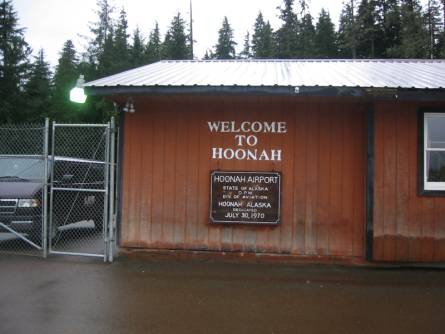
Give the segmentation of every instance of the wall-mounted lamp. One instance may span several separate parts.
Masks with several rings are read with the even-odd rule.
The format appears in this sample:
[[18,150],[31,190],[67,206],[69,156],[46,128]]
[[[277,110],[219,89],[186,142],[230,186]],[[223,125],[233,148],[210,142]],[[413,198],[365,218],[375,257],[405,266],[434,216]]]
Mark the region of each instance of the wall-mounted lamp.
[[77,80],[76,85],[70,92],[70,100],[71,102],[80,103],[85,103],[87,96],[85,95],[84,88],[83,88],[85,83],[84,76],[85,75],[80,75],[78,79]]
[[123,107],[123,111],[126,112],[131,113],[135,113],[134,100],[132,97],[129,97],[126,102],[125,106]]

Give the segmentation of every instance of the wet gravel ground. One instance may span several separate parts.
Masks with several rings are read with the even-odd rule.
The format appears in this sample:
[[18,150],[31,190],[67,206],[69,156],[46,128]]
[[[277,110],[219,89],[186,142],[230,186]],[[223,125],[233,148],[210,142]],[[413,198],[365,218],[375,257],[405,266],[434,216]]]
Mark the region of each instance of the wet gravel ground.
[[445,333],[445,270],[421,269],[379,269],[318,265],[238,263],[191,259],[181,259],[165,256],[147,256],[143,258],[121,258],[112,264],[104,264],[97,260],[59,257],[45,259],[23,256],[0,255],[0,333],[232,333]]

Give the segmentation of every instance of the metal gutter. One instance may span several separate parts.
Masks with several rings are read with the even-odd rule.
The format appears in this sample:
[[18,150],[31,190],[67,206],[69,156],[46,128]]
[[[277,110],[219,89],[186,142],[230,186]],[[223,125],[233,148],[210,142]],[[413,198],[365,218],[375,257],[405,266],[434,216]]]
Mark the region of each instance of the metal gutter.
[[365,97],[365,92],[362,88],[356,87],[323,87],[319,86],[313,87],[273,86],[106,86],[102,87],[96,86],[88,86],[84,88],[88,95],[97,96],[124,95],[184,95],[188,94],[205,95],[240,95],[293,96],[317,96],[334,97],[338,96],[351,97]]
[[220,86],[86,86],[85,90],[88,95],[95,96],[134,95],[243,95],[272,96],[333,97],[350,97],[365,98],[376,101],[381,100],[420,101],[445,101],[445,89],[394,88],[356,87],[313,86],[302,86],[298,87],[290,86],[226,86],[222,85]]

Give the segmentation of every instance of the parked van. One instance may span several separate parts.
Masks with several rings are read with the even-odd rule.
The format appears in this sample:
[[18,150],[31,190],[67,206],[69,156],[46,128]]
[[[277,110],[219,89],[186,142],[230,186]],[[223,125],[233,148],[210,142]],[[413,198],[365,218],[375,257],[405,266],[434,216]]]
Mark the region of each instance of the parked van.
[[53,210],[53,227],[50,234],[54,236],[60,227],[86,220],[93,220],[95,228],[101,230],[103,225],[103,205],[104,193],[96,190],[104,189],[104,161],[77,159],[62,157],[49,158],[48,174],[49,178],[45,181],[44,172],[45,159],[41,156],[0,156],[0,231],[3,224],[18,233],[24,233],[34,240],[40,240],[42,236],[42,209],[44,183],[53,180],[54,191]]

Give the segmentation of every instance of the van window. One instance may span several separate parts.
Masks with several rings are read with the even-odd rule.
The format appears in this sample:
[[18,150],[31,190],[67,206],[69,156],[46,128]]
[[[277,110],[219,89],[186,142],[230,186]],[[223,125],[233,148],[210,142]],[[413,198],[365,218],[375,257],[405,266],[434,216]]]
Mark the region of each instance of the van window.
[[38,180],[42,180],[44,176],[44,160],[41,158],[33,158],[25,157],[27,158],[17,157],[0,157],[0,181],[6,182],[14,181],[15,179]]

